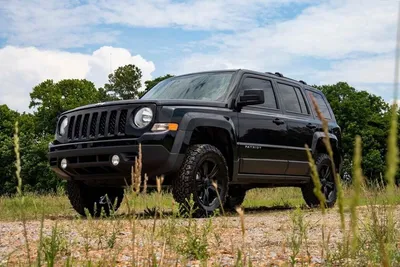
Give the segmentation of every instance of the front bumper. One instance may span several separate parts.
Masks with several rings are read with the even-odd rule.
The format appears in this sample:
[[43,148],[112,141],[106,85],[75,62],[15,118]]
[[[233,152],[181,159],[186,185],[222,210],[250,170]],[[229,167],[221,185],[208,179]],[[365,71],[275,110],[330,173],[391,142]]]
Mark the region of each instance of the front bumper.
[[[76,144],[72,143],[56,145],[50,143],[48,155],[51,167],[60,178],[81,180],[90,179],[99,179],[120,178],[130,181],[131,169],[139,153],[139,144],[133,139],[115,140],[102,141],[101,143],[89,142]],[[142,156],[142,174],[147,174],[150,178],[161,175],[177,172],[183,161],[184,155],[170,152],[167,148],[160,144],[141,144]],[[120,158],[120,163],[115,167],[111,162],[111,157],[117,154]],[[65,170],[61,168],[60,163],[63,158],[67,160],[68,164]]]

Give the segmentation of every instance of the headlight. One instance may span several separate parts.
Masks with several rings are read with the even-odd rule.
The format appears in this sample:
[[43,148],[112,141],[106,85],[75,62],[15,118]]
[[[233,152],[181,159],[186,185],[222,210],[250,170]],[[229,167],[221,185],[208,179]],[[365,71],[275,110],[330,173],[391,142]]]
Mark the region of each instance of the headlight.
[[66,129],[68,125],[68,119],[67,117],[63,119],[59,127],[59,133],[60,135],[64,135],[66,133]]
[[134,118],[134,122],[135,126],[139,128],[143,128],[149,125],[152,120],[153,116],[153,113],[151,109],[147,107],[143,107],[145,108],[141,108],[136,114]]

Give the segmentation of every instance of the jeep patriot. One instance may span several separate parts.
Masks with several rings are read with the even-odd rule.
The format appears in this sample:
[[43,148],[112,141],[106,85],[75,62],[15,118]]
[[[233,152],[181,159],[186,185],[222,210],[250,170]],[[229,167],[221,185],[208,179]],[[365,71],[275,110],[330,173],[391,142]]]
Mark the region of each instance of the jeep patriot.
[[326,97],[321,92],[303,82],[287,78],[279,73],[264,73],[240,69],[194,73],[173,77],[159,83],[138,100],[125,100],[94,104],[76,108],[60,115],[56,129],[55,139],[49,146],[49,160],[52,168],[60,178],[67,180],[67,193],[73,208],[83,216],[86,210],[93,216],[98,216],[101,209],[108,215],[111,209],[117,210],[123,198],[125,185],[130,183],[131,168],[138,156],[140,143],[142,154],[142,172],[149,176],[148,185],[155,186],[157,176],[164,175],[164,185],[171,186],[174,199],[180,204],[182,209],[188,209],[188,200],[192,197],[196,211],[195,216],[208,216],[222,205],[231,209],[243,202],[247,190],[254,188],[271,187],[300,187],[307,206],[318,206],[319,201],[313,192],[313,186],[305,145],[309,147],[315,161],[322,185],[321,190],[325,196],[327,207],[335,205],[337,194],[331,162],[322,140],[324,132],[311,102],[311,95],[315,99],[323,115],[328,120],[329,136],[333,149],[336,172],[341,168],[341,131]]

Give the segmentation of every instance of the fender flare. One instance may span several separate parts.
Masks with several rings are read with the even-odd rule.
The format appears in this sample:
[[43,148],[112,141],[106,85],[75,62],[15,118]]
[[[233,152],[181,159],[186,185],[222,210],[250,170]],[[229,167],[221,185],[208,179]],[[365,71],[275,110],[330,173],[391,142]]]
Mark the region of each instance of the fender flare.
[[[316,132],[315,134],[314,132],[311,149],[313,154],[317,153],[316,152],[316,149],[319,142],[322,142],[322,139],[326,136],[324,132]],[[337,137],[334,135],[330,133],[328,133],[329,138],[333,149],[337,149],[337,151],[339,151],[338,142],[339,144]]]
[[236,132],[234,124],[230,117],[216,114],[211,114],[196,112],[187,112],[183,117],[179,125],[179,129],[176,136],[175,141],[172,148],[172,153],[184,153],[188,146],[189,146],[193,131],[198,127],[213,127],[222,129],[228,131],[230,140],[232,146],[232,150],[235,156],[236,146]]

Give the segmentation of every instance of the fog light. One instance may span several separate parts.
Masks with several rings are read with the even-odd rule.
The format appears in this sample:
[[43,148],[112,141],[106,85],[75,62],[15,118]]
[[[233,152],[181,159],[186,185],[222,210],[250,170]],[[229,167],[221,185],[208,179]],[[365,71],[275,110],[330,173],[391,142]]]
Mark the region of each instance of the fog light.
[[65,170],[66,169],[68,164],[66,159],[65,158],[61,160],[61,168]]
[[120,157],[117,155],[113,155],[111,159],[112,164],[115,166],[117,166],[120,162]]

